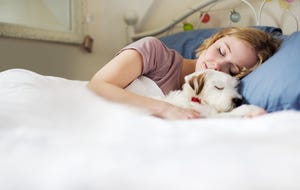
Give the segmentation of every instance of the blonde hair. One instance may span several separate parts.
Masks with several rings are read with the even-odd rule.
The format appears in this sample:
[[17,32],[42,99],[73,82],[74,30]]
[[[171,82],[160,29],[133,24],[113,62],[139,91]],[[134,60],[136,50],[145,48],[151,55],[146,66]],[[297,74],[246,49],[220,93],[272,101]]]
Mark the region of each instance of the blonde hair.
[[214,43],[221,38],[228,36],[234,37],[242,40],[248,44],[256,51],[257,56],[258,60],[256,64],[251,68],[247,69],[244,69],[238,74],[234,77],[241,78],[245,76],[252,71],[275,53],[278,49],[282,41],[272,36],[271,34],[255,28],[247,27],[230,27],[222,30],[213,35],[209,38],[204,41],[196,51],[197,53],[197,57],[205,50],[207,49]]

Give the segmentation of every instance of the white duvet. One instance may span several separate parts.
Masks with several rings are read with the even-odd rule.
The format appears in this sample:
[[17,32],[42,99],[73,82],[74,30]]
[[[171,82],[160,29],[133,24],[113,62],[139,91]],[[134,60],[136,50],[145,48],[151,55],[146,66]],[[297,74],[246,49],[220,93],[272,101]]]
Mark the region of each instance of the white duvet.
[[156,118],[127,107],[105,101],[88,90],[85,81],[76,81],[55,77],[43,76],[27,70],[17,69],[0,72],[0,190],[130,190],[245,190],[300,190],[300,112],[294,111],[282,111],[251,119],[204,119],[180,121],[169,121]]

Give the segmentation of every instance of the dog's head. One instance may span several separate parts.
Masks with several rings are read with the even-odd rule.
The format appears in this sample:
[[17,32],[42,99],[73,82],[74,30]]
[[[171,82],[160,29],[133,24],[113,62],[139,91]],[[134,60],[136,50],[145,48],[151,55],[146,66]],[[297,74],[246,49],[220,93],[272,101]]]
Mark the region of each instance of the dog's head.
[[183,86],[183,91],[188,97],[193,98],[200,99],[201,103],[209,105],[215,108],[219,112],[225,112],[230,111],[234,108],[242,104],[242,98],[237,89],[239,82],[237,78],[233,77],[228,74],[221,72],[213,70],[208,69],[200,72],[196,72],[185,77],[185,83]]

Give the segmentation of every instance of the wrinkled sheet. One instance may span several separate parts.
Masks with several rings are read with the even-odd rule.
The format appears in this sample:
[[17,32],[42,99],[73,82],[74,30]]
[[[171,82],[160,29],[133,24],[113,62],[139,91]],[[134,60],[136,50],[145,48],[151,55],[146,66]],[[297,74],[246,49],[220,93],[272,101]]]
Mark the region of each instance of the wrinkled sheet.
[[27,70],[17,69],[0,72],[0,189],[45,190],[72,190],[76,189],[93,190],[159,190],[182,190],[249,190],[277,190],[281,189],[288,190],[300,189],[300,113],[296,111],[282,111],[251,119],[234,118],[218,119],[205,119],[174,121],[168,121],[150,116],[138,110],[122,105],[111,103],[97,96],[87,89],[85,81],[76,81],[50,76],[44,76]]

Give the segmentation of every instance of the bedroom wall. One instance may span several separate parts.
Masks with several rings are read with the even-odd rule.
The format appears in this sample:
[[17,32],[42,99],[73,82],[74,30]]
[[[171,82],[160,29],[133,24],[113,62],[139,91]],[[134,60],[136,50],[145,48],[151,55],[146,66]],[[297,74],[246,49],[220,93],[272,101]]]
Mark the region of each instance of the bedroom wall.
[[[23,68],[32,70],[45,75],[50,75],[63,77],[71,79],[84,80],[88,80],[101,67],[115,55],[113,54],[126,44],[126,26],[123,21],[123,17],[126,11],[135,10],[142,20],[138,25],[138,30],[153,29],[168,22],[193,5],[199,2],[199,0],[131,0],[124,1],[116,0],[88,0],[88,14],[92,20],[88,26],[88,32],[94,39],[94,46],[92,54],[82,51],[78,46],[63,44],[28,40],[14,39],[0,37],[0,52],[1,58],[0,71],[12,68]],[[274,22],[277,25],[282,23],[286,29],[285,32],[288,33],[295,30],[294,21],[286,15],[287,19],[280,18],[278,14]],[[279,10],[277,0],[272,0],[277,3],[271,2],[268,7],[263,13],[269,15],[271,9],[275,12]],[[269,22],[269,16],[265,16],[263,22]],[[203,27],[212,27],[215,23],[212,22]],[[298,0],[294,3],[300,8]],[[229,11],[225,11],[226,17]],[[227,3],[233,0],[226,0]],[[297,13],[298,20],[300,13]],[[250,2],[260,2],[253,0]]]

